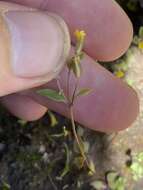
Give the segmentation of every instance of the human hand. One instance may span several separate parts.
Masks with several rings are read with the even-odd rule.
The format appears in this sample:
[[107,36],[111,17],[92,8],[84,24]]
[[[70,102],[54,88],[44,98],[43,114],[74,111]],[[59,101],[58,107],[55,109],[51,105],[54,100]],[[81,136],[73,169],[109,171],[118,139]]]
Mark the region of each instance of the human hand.
[[[60,76],[64,88],[65,84],[66,70],[62,67],[68,55],[69,43],[69,38],[66,26],[63,21],[59,18],[48,15],[48,11],[53,12],[62,17],[66,22],[69,28],[71,35],[71,39],[74,45],[73,33],[77,29],[85,30],[87,34],[87,38],[84,49],[86,54],[83,64],[83,74],[80,80],[80,86],[87,87],[95,89],[95,93],[79,99],[75,105],[75,119],[80,123],[90,128],[101,131],[108,132],[120,130],[126,128],[133,122],[137,115],[138,111],[138,101],[136,93],[119,79],[116,78],[102,67],[97,64],[94,60],[106,61],[110,61],[115,59],[122,55],[128,48],[132,39],[133,32],[131,23],[121,8],[113,0],[102,0],[99,4],[99,0],[89,0],[91,1],[81,0],[72,1],[64,0],[60,1],[56,0],[12,0],[8,2],[14,2],[25,5],[29,7],[38,8],[42,10],[47,10],[44,13],[26,8],[15,4],[8,4],[4,2],[0,2],[0,10],[6,13],[3,13],[4,23],[1,17],[0,24],[4,25],[1,30],[0,45],[1,68],[0,85],[0,91],[1,101],[14,115],[27,120],[34,120],[39,118],[47,111],[47,107],[64,115],[67,116],[67,111],[65,106],[48,100],[37,95],[32,88],[40,86],[44,84],[55,76],[54,72],[57,67],[57,63],[62,66],[59,69],[63,68]],[[55,88],[54,80],[46,85]],[[10,30],[10,35],[6,29],[5,24],[8,24],[7,28]],[[12,52],[13,57],[13,61],[9,61]],[[35,34],[35,31],[42,35]],[[10,41],[8,36],[11,36]],[[65,46],[66,51],[63,50]],[[50,43],[45,43],[47,41]]]

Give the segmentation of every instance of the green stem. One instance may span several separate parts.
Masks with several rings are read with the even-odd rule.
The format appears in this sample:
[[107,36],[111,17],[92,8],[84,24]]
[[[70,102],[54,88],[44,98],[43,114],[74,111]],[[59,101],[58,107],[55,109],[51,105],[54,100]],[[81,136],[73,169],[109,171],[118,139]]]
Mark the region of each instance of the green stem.
[[61,84],[59,78],[56,79],[57,83],[57,86],[59,91],[64,97],[66,101],[65,103],[68,104],[69,101],[67,97],[69,97],[65,95],[64,91],[61,86]]
[[78,88],[79,80],[77,79],[74,91],[72,97],[71,104],[73,105],[75,100],[77,88]]
[[86,163],[88,168],[91,170],[90,167],[90,165],[84,151],[81,144],[76,131],[76,127],[74,119],[73,108],[73,106],[70,106],[70,114],[72,127],[74,136],[78,145],[80,152],[83,158]]
[[71,71],[68,67],[68,71],[67,82],[67,86],[66,84],[67,93],[66,91],[68,101],[70,102],[70,81]]

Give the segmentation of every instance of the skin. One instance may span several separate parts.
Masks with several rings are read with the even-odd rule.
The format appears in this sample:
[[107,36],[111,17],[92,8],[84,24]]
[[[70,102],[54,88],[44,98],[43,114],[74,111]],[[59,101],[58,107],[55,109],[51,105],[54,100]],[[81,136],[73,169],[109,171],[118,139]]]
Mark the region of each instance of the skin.
[[[102,0],[99,4],[99,0],[91,0],[90,1],[82,0],[75,1],[62,0],[59,5],[59,0],[50,0],[46,1],[34,0],[12,0],[9,2],[14,2],[28,6],[56,13],[64,18],[70,30],[73,46],[74,44],[73,31],[78,28],[86,30],[87,38],[84,51],[85,50],[86,55],[83,63],[83,74],[80,80],[80,87],[89,87],[95,90],[95,92],[86,97],[78,99],[75,105],[75,119],[80,123],[92,129],[107,132],[111,132],[121,130],[131,125],[131,124],[135,119],[138,113],[139,107],[137,95],[134,91],[120,80],[116,78],[102,67],[97,64],[94,60],[109,61],[114,60],[122,55],[128,48],[131,42],[133,33],[131,22],[121,8],[112,0]],[[35,93],[33,89],[6,96],[0,99],[1,101],[10,112],[17,116],[27,120],[34,120],[39,118],[47,111],[47,107],[64,115],[68,116],[67,108],[63,104],[59,104],[40,97]],[[65,78],[67,74],[67,70],[64,68],[60,75],[63,87],[65,89],[66,82]],[[45,85],[52,88],[57,88],[54,80]],[[14,86],[16,92],[16,83],[14,83],[4,87],[3,92],[6,92],[10,86]],[[25,81],[24,87],[28,89],[27,81]],[[71,85],[72,87],[74,84],[74,78],[72,78]]]

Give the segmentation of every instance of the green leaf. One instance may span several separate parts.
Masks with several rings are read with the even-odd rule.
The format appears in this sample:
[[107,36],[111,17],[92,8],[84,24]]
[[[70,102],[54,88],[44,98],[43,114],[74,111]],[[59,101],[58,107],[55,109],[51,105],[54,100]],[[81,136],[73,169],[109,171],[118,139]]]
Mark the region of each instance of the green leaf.
[[65,166],[60,176],[61,180],[66,174],[67,176],[67,174],[70,170],[70,165],[69,167],[70,163],[70,152],[68,147],[67,144],[64,143],[65,150],[66,158]]
[[138,36],[135,36],[133,39],[133,44],[138,45],[138,44],[140,40]]
[[28,122],[28,121],[20,119],[20,120],[17,121],[18,123],[19,124],[23,127],[25,127]]
[[10,190],[10,185],[8,183],[4,182],[3,183],[2,190]]
[[77,97],[80,96],[86,96],[90,94],[93,90],[88,88],[82,88],[84,89],[79,89],[81,90],[77,93]]
[[41,89],[43,90],[38,90],[37,93],[42,96],[49,98],[51,100],[58,102],[65,102],[65,98],[64,95],[54,90],[50,89]]
[[[91,161],[90,159],[89,164],[89,174],[88,172],[89,176],[93,176],[95,174],[96,170],[95,165],[92,159]],[[88,153],[88,152],[87,151],[87,153]]]
[[92,182],[90,185],[97,190],[104,190],[106,187],[105,183],[102,181],[99,180]]
[[118,173],[116,172],[109,172],[107,176],[107,179],[108,183],[113,182],[115,181],[118,176]]
[[139,33],[139,37],[142,38],[143,38],[143,27],[140,27]]
[[143,152],[142,152],[137,155],[137,159],[139,162],[143,162]]
[[138,162],[134,162],[131,166],[131,170],[133,175],[133,179],[136,181],[142,178],[143,176],[143,169],[142,164],[141,164]]
[[118,190],[124,190],[125,188],[125,179],[123,177],[119,176],[120,175],[116,172],[110,172],[109,174],[108,172],[107,178],[108,184],[111,189]]
[[50,122],[51,127],[53,127],[57,125],[58,123],[58,122],[55,115],[50,111],[48,111],[48,114],[50,118],[51,124]]
[[116,180],[118,176],[118,173],[116,172],[110,172],[109,174],[108,172],[107,179],[108,183],[110,188],[116,189],[115,188],[116,184]]

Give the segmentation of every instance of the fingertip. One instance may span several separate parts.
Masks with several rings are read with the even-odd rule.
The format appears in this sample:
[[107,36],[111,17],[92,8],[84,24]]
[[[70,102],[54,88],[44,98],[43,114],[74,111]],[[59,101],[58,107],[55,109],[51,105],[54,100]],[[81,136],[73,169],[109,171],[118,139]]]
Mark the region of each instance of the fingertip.
[[97,11],[97,18],[98,18],[94,25],[91,28],[87,29],[87,34],[88,32],[89,36],[87,40],[85,49],[86,49],[87,54],[99,61],[104,61],[106,62],[113,61],[122,56],[128,49],[132,41],[133,37],[133,27],[131,22],[129,18],[122,8],[114,1],[108,2],[104,2],[103,0],[102,6],[98,6],[101,8]]
[[47,108],[41,105],[33,100],[32,99],[32,98],[22,95],[14,94],[15,95],[10,95],[2,98],[1,101],[1,102],[7,109],[11,113],[15,116],[21,119],[28,121],[34,121],[39,119],[47,112]]
[[48,1],[47,8],[52,11],[63,17],[68,25],[71,33],[73,44],[75,41],[73,34],[76,29],[84,30],[87,34],[85,46],[85,50],[87,54],[97,60],[102,61],[112,61],[123,55],[128,48],[132,40],[133,33],[133,29],[131,21],[123,10],[115,1],[111,0],[102,0],[99,4],[99,0],[89,0],[91,1],[84,0],[80,0],[73,4],[72,1],[67,1],[65,0],[60,3],[60,5],[56,4],[56,0],[52,1]]

